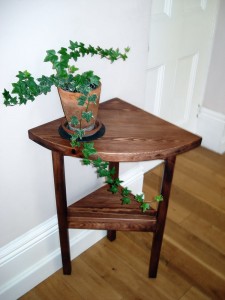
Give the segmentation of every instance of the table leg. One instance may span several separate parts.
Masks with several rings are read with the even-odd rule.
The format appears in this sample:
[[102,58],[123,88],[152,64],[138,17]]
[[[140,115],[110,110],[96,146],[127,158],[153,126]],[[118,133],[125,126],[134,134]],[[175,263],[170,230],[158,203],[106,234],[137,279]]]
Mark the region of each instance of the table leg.
[[61,254],[63,267],[63,274],[67,275],[71,274],[71,262],[70,253],[69,236],[67,222],[67,209],[66,188],[65,181],[64,160],[64,156],[58,152],[52,151],[53,168],[54,174],[55,192],[57,212],[58,220],[59,234],[61,250]]
[[[109,169],[115,168],[115,173],[113,177],[116,178],[118,178],[119,174],[119,162],[110,162],[109,165]],[[109,241],[114,241],[116,238],[116,230],[107,230],[107,237]]]
[[168,207],[170,193],[171,189],[174,170],[176,158],[176,156],[169,158],[165,160],[164,172],[162,181],[161,194],[162,194],[164,199],[163,201],[159,203],[158,210],[156,229],[156,230],[153,235],[153,239],[151,253],[149,271],[149,277],[152,278],[156,278],[157,274],[158,267],[163,237]]

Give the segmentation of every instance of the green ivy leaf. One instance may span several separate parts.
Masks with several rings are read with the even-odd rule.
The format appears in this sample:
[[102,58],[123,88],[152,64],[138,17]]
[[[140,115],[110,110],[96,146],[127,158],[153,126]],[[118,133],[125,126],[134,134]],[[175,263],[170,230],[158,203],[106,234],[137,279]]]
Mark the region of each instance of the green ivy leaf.
[[116,174],[116,168],[114,167],[110,169],[110,175],[112,175],[112,176]]
[[158,202],[162,202],[163,200],[163,196],[162,195],[158,195],[154,197],[154,200]]
[[83,158],[83,160],[82,160],[85,166],[86,165],[90,165],[91,164],[91,160],[87,159],[88,158]]
[[143,203],[144,201],[144,194],[138,194],[140,195],[135,195],[135,200],[140,203]]
[[78,137],[78,139],[81,139],[81,141],[85,133],[83,129],[80,129],[76,128],[76,133]]
[[102,160],[99,156],[96,160],[93,160],[93,163],[94,167],[100,167],[103,161]]
[[78,105],[80,106],[84,106],[85,102],[86,102],[87,98],[85,95],[81,95],[78,99]]
[[93,46],[89,45],[88,49],[89,53],[93,56],[93,55],[99,53],[97,51]]
[[114,185],[119,186],[123,181],[118,178],[114,179]]
[[18,104],[17,98],[16,97],[12,97],[9,92],[9,90],[8,92],[5,88],[4,91],[2,94],[4,98],[4,104],[7,106],[13,105],[11,106]]
[[142,211],[144,212],[149,209],[150,209],[150,204],[145,202],[143,202],[140,207],[141,207]]
[[114,194],[118,192],[118,187],[114,185],[112,185],[109,190],[110,191]]
[[79,138],[79,136],[76,132],[71,136],[70,143],[72,147],[80,147],[80,142],[76,140],[80,139]]
[[93,114],[92,111],[87,111],[89,112],[82,112],[82,118],[86,120],[87,122],[91,122],[89,121],[93,118]]
[[85,158],[89,158],[89,157],[97,152],[95,148],[94,147],[94,143],[84,143],[84,147],[82,151],[83,154]]
[[70,42],[69,40],[70,44],[69,48],[72,50],[74,50],[79,47],[79,46],[78,42],[74,42],[70,40]]
[[26,69],[25,71],[21,72],[23,71],[19,71],[17,75],[15,76],[20,79],[20,81],[27,79],[31,77],[31,75]]
[[88,97],[88,102],[92,102],[92,103],[96,104],[97,96],[96,94],[93,94]]
[[122,204],[130,204],[131,203],[131,199],[130,198],[126,196],[127,197],[122,197],[122,198],[121,201],[122,199]]
[[45,94],[45,96],[48,92],[52,91],[51,90],[52,85],[54,85],[54,79],[51,77],[49,77],[42,75],[42,77],[37,79],[38,82],[39,80],[39,84],[40,92]]
[[59,54],[64,55],[68,55],[67,50],[68,49],[64,47],[60,47],[62,48],[58,51]]
[[100,177],[108,177],[109,173],[109,171],[107,169],[99,167],[97,170],[97,174],[98,173]]
[[131,190],[130,190],[126,187],[122,189],[122,195],[124,196],[128,196],[131,192]]
[[109,184],[113,184],[114,181],[112,177],[109,176],[109,178],[108,176],[105,182]]
[[56,55],[56,51],[54,50],[47,50],[47,52],[46,50],[47,54],[44,60],[44,62],[48,62],[49,61],[53,63],[57,61],[58,60],[58,56]]
[[69,66],[69,71],[70,73],[74,73],[80,69],[78,68],[77,68],[74,66]]
[[77,117],[76,116],[72,116],[71,119],[71,125],[73,126],[77,126],[79,123],[79,121]]

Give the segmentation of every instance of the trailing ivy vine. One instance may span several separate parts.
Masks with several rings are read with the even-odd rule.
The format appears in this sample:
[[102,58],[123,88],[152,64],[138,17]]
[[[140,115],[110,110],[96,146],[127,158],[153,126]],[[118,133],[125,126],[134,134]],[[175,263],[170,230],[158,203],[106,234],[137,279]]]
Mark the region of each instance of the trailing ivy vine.
[[[144,194],[138,194],[133,196],[130,190],[126,187],[122,187],[121,185],[123,181],[116,177],[115,176],[116,171],[114,167],[110,169],[109,166],[109,162],[107,162],[98,157],[95,160],[90,158],[97,155],[97,151],[94,146],[94,142],[82,142],[85,132],[81,127],[82,121],[83,119],[89,122],[92,117],[92,112],[88,110],[89,104],[92,102],[96,104],[97,95],[93,94],[92,95],[86,94],[88,95],[82,95],[78,100],[78,105],[84,106],[84,113],[83,111],[80,121],[76,116],[72,117],[71,122],[74,126],[81,125],[75,131],[71,138],[71,146],[76,148],[81,148],[82,150],[83,157],[82,161],[84,165],[91,165],[96,168],[97,173],[99,177],[106,177],[105,183],[109,184],[109,191],[114,194],[121,192],[121,204],[130,204],[133,197],[140,205],[140,209],[144,212],[150,209],[150,203],[145,201]],[[163,201],[162,195],[158,195],[154,197],[154,201],[159,202]]]

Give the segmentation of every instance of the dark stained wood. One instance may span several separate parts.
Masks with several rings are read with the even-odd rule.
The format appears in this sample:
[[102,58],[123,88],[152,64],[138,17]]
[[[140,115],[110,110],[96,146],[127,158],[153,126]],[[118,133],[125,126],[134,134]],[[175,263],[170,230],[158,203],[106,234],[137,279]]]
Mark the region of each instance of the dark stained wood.
[[52,154],[53,166],[54,176],[55,192],[57,212],[59,229],[59,234],[61,250],[62,259],[63,267],[63,274],[67,275],[71,274],[71,263],[70,254],[69,237],[67,223],[67,206],[66,189],[65,180],[64,161],[64,157],[59,152],[53,151]]
[[[101,138],[95,141],[95,146],[100,157],[105,160],[113,162],[128,161],[140,161],[156,159],[164,159],[187,151],[199,146],[201,142],[201,138],[138,108],[119,99],[116,98],[100,104],[99,114],[98,117],[106,127],[105,135]],[[33,129],[29,130],[29,135],[30,139],[51,150],[59,151],[66,155],[81,157],[81,153],[73,154],[70,146],[70,142],[61,138],[58,133],[58,128],[62,122],[62,118]]]
[[133,200],[130,205],[121,205],[121,196],[118,194],[113,194],[108,191],[108,186],[106,185],[101,188],[83,198],[79,201],[73,204],[68,207],[68,228],[98,229],[119,230],[148,231],[154,231],[156,224],[156,210],[150,210],[143,214],[141,211],[137,202]]
[[[110,162],[109,165],[109,169],[111,169],[115,168],[115,170],[114,179],[119,177],[119,163],[117,162]],[[116,239],[116,230],[107,230],[107,236],[108,240],[112,242],[113,241]]]
[[162,184],[161,193],[163,196],[163,201],[159,203],[158,211],[157,216],[157,223],[155,232],[154,232],[152,245],[150,262],[149,271],[149,277],[152,278],[156,278],[161,249],[164,231],[167,213],[169,202],[170,193],[171,189],[174,170],[176,158],[175,156],[165,160],[164,167],[164,171]]
[[110,162],[109,168],[115,167],[116,171],[114,176],[118,178],[119,168],[119,162],[126,161],[139,161],[155,159],[165,159],[165,167],[161,192],[164,197],[164,201],[159,205],[157,211],[152,209],[142,214],[138,202],[134,201],[129,205],[122,205],[120,195],[109,193],[107,185],[101,188],[67,207],[65,178],[64,169],[64,156],[67,155],[77,157],[83,157],[80,152],[75,153],[71,148],[69,141],[63,139],[59,136],[58,129],[62,121],[62,118],[29,130],[29,135],[30,139],[52,151],[56,199],[59,227],[60,241],[64,274],[71,274],[70,251],[68,233],[68,228],[99,229],[106,229],[108,232],[107,236],[110,241],[116,240],[116,231],[149,231],[154,233],[149,270],[149,277],[155,278],[157,274],[158,265],[164,230],[176,155],[190,150],[200,145],[201,138],[144,111],[119,99],[116,98],[105,102],[100,105],[99,118],[106,127],[106,132],[103,137],[95,141],[95,146],[99,155],[102,159]]

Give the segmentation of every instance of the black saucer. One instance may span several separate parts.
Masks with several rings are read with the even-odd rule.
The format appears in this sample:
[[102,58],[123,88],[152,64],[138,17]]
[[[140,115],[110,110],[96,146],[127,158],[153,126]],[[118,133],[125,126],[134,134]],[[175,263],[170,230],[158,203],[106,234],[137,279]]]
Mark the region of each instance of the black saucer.
[[[105,132],[105,128],[104,124],[102,124],[98,131],[93,134],[94,135],[87,136],[82,138],[82,140],[78,139],[78,141],[87,142],[94,140],[95,140],[102,137],[103,136]],[[63,139],[70,140],[71,138],[71,134],[70,134],[64,130],[63,126],[61,124],[58,129],[58,131],[60,135]]]

